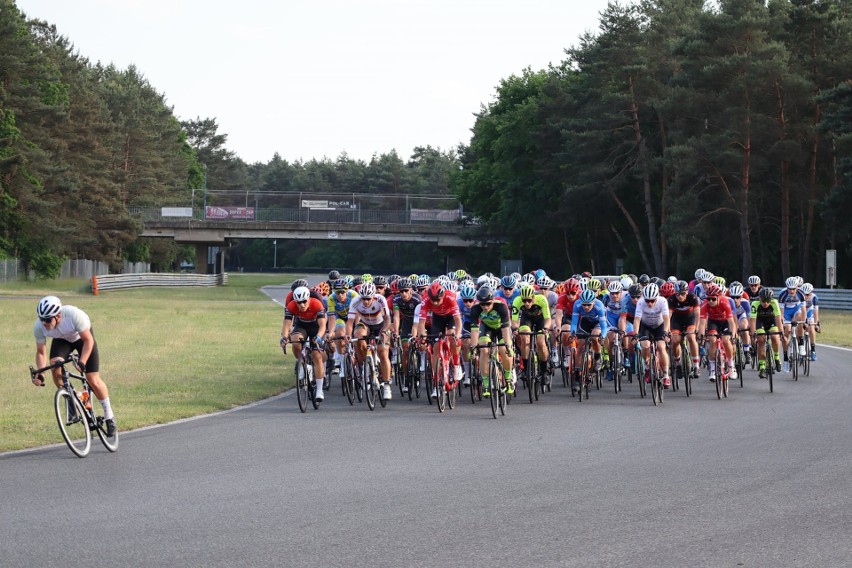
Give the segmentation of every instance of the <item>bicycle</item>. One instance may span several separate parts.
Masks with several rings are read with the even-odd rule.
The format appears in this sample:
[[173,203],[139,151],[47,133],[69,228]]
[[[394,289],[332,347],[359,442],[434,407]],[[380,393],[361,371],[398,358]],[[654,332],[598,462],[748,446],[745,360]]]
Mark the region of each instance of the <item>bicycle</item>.
[[360,404],[363,400],[363,396],[364,392],[360,374],[361,370],[355,357],[354,347],[351,342],[347,342],[345,349],[342,366],[345,377],[342,381],[347,399],[352,406],[356,398]]
[[[38,375],[57,368],[61,368],[62,386],[56,390],[54,397],[54,409],[58,425],[63,438],[71,451],[80,458],[86,457],[91,450],[92,431],[95,431],[106,449],[110,452],[117,452],[119,440],[117,428],[112,437],[107,436],[107,429],[102,407],[92,404],[93,393],[84,373],[66,370],[65,364],[71,363],[79,370],[79,358],[77,354],[71,354],[67,359],[58,360],[43,368],[35,369],[31,366],[29,368],[32,381]],[[74,388],[71,379],[82,381],[80,391]]]
[[609,360],[609,370],[612,374],[615,394],[617,394],[622,391],[622,375],[624,371],[624,359],[625,355],[622,343],[625,332],[615,328],[615,339],[613,342]]
[[559,361],[562,377],[563,387],[569,388],[572,384],[573,380],[572,375],[572,367],[573,363],[568,363],[573,361],[573,357],[576,353],[576,349],[573,344],[573,339],[569,337],[569,346],[564,346],[562,339],[563,334],[570,334],[570,330],[559,330],[559,349]]
[[734,350],[734,365],[737,371],[740,384],[740,388],[744,388],[744,383],[745,355],[741,340],[738,333],[732,339]]
[[547,387],[549,382],[547,378],[548,374],[547,363],[540,361],[538,355],[536,347],[536,336],[545,334],[544,330],[536,330],[529,332],[518,332],[518,335],[524,335],[529,337],[529,349],[527,357],[524,360],[525,374],[524,383],[528,391],[529,399],[530,403],[539,400],[540,395],[544,392]]
[[[600,338],[600,334],[592,334],[578,333],[574,335],[578,339],[585,339],[584,348],[580,358],[580,366],[575,368],[575,372],[579,401],[582,402],[584,393],[587,401],[589,397],[589,386],[594,379],[597,382],[593,375],[598,375],[600,372],[595,370],[594,351],[592,347],[592,338]],[[572,386],[572,396],[573,394],[573,384]]]
[[798,354],[798,342],[794,330],[791,330],[787,343],[787,352],[790,371],[792,373],[794,381],[798,381],[799,352]]
[[[715,386],[718,399],[727,398],[729,391],[729,371],[726,366],[726,353],[721,334],[717,333],[712,336],[715,343]],[[704,339],[711,339],[709,336]]]
[[482,378],[479,367],[479,350],[471,348],[470,353],[470,359],[469,364],[470,368],[469,387],[471,402],[474,405],[477,401],[481,401],[483,397],[483,389]]
[[419,374],[420,352],[416,347],[416,343],[412,338],[408,338],[408,343],[409,347],[406,353],[407,363],[407,372],[404,379],[408,388],[407,396],[410,402],[415,397],[420,399],[420,378]]
[[457,390],[457,382],[450,368],[450,361],[453,360],[448,339],[443,333],[435,336],[428,336],[428,339],[436,345],[430,350],[430,360],[432,352],[437,352],[437,360],[432,375],[432,388],[436,390],[437,398],[437,404],[439,412],[444,412],[446,406],[452,410],[455,406]]
[[[297,360],[295,364],[296,388],[296,392],[299,409],[302,413],[306,413],[308,400],[310,400],[314,409],[318,409],[321,403],[316,398],[316,383],[314,377],[312,354],[314,347],[316,349],[315,338],[310,338],[310,340],[300,339],[295,341],[302,345],[301,355]],[[286,355],[286,343],[282,345],[282,349]]]
[[391,367],[391,373],[392,381],[396,383],[401,397],[407,395],[404,391],[405,383],[402,370],[402,360],[400,339],[398,335],[392,333],[390,336],[389,349],[389,356]]
[[367,347],[367,351],[364,360],[360,366],[361,381],[363,388],[366,402],[369,410],[373,411],[376,407],[376,403],[377,397],[383,409],[387,405],[387,401],[380,392],[378,369],[379,367],[378,356],[376,352],[376,338],[371,336],[365,337],[353,338],[353,341],[364,341]]
[[805,377],[809,376],[811,359],[810,360],[811,347],[810,326],[815,325],[807,322],[797,322],[797,326],[801,326],[801,332],[803,335],[803,342],[805,355],[801,355],[798,357],[799,363],[802,367],[802,371]]
[[[775,370],[775,355],[772,341],[770,336],[776,335],[780,335],[780,332],[776,331],[774,332],[766,332],[762,335],[766,338],[764,339],[765,363],[765,369],[766,377],[768,380],[770,393],[774,392],[773,377]],[[757,342],[753,340],[753,345]]]
[[479,350],[484,349],[490,349],[489,354],[489,383],[488,387],[483,387],[483,391],[487,392],[491,405],[492,416],[496,419],[499,411],[500,415],[505,415],[505,410],[509,399],[508,392],[508,387],[504,373],[504,368],[499,355],[499,347],[504,344],[500,343],[493,345],[489,344],[483,345],[476,345],[474,348],[477,354],[477,359],[480,357]]
[[[658,364],[657,346],[656,345],[657,341],[646,336],[634,337],[634,342],[649,341],[649,358],[647,364],[646,372],[649,376],[651,388],[652,401],[655,406],[663,403],[665,389]],[[639,376],[638,379],[640,383],[646,382],[644,376]],[[644,360],[640,351],[636,357]]]
[[682,377],[684,390],[687,396],[690,397],[692,393],[692,384],[693,376],[689,346],[687,335],[697,333],[694,331],[689,331],[680,333],[680,358],[674,358],[674,351],[675,341],[670,342],[670,374],[674,391],[680,391],[679,381]]

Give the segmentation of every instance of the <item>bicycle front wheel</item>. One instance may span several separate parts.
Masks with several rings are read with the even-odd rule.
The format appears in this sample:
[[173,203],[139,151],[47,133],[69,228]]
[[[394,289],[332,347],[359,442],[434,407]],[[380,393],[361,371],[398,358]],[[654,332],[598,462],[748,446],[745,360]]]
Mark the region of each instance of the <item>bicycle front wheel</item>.
[[[95,426],[95,430],[105,448],[110,452],[115,452],[118,448],[118,429],[115,430],[115,434],[111,437],[107,436],[107,431],[106,422],[103,409],[100,404],[93,404],[92,409],[90,412],[93,418]],[[89,400],[93,400],[93,394],[90,390],[89,395]]]
[[299,408],[302,413],[306,412],[309,395],[309,381],[306,366],[303,360],[297,361],[295,366],[296,382],[296,394]]
[[447,394],[446,383],[446,368],[445,363],[439,356],[435,370],[434,387],[437,393],[437,404],[439,412],[444,412],[445,408],[445,402]]
[[809,376],[810,372],[810,366],[811,358],[810,360],[811,349],[810,336],[806,334],[804,339],[805,351],[805,355],[801,359],[803,367],[803,373],[805,377]]
[[497,419],[497,411],[500,403],[499,399],[501,388],[500,377],[502,377],[502,373],[498,369],[496,361],[491,360],[489,367],[489,384],[488,388],[493,418]]
[[375,369],[372,358],[367,354],[364,365],[363,381],[367,406],[371,411],[375,409],[377,392],[376,385],[376,380]]
[[81,459],[87,456],[91,448],[92,435],[82,404],[74,394],[63,388],[56,391],[54,399],[55,412],[59,428],[64,439],[70,450]]

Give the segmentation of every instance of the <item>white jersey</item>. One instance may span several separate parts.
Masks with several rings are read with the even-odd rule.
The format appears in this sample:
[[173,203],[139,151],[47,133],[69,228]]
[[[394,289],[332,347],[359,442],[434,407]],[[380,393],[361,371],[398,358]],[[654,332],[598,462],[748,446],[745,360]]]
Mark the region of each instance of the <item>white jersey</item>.
[[361,295],[351,301],[347,319],[353,320],[356,316],[356,314],[360,315],[360,321],[368,325],[374,325],[381,324],[385,319],[390,320],[390,311],[386,300],[383,296],[376,294],[373,301],[368,304],[363,304]]
[[657,327],[664,323],[664,317],[669,315],[668,302],[661,295],[653,305],[648,305],[643,297],[637,303],[635,316],[646,326],[651,327]]
[[69,305],[63,305],[60,309],[61,318],[57,326],[49,330],[45,328],[40,319],[37,319],[34,325],[33,332],[37,345],[46,344],[46,337],[56,338],[60,338],[72,343],[81,339],[79,333],[91,329],[91,324],[90,319],[86,313],[77,307]]

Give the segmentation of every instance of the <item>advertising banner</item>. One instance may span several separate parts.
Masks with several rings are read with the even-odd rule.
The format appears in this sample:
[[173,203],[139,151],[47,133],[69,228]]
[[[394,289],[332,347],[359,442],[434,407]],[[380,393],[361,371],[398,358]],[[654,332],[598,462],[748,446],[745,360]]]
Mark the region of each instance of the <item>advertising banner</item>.
[[215,206],[206,206],[206,219],[223,219],[246,220],[255,220],[255,208],[251,207],[216,206]]

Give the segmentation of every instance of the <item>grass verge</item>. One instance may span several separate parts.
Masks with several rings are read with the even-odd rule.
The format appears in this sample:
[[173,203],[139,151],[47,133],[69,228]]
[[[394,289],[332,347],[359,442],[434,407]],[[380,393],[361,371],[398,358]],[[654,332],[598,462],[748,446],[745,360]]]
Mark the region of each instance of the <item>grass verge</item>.
[[27,366],[34,364],[35,345],[32,333],[37,300],[45,294],[58,294],[64,303],[76,305],[90,314],[101,355],[101,372],[110,389],[110,396],[121,429],[126,430],[224,409],[277,394],[292,386],[292,369],[278,347],[282,310],[258,289],[265,284],[289,284],[293,277],[282,275],[229,275],[229,286],[206,288],[153,288],[103,292],[96,297],[85,291],[87,284],[83,279],[0,285],[0,313],[8,328],[0,337],[0,452],[62,441],[52,411],[53,383],[42,389],[31,385]]

